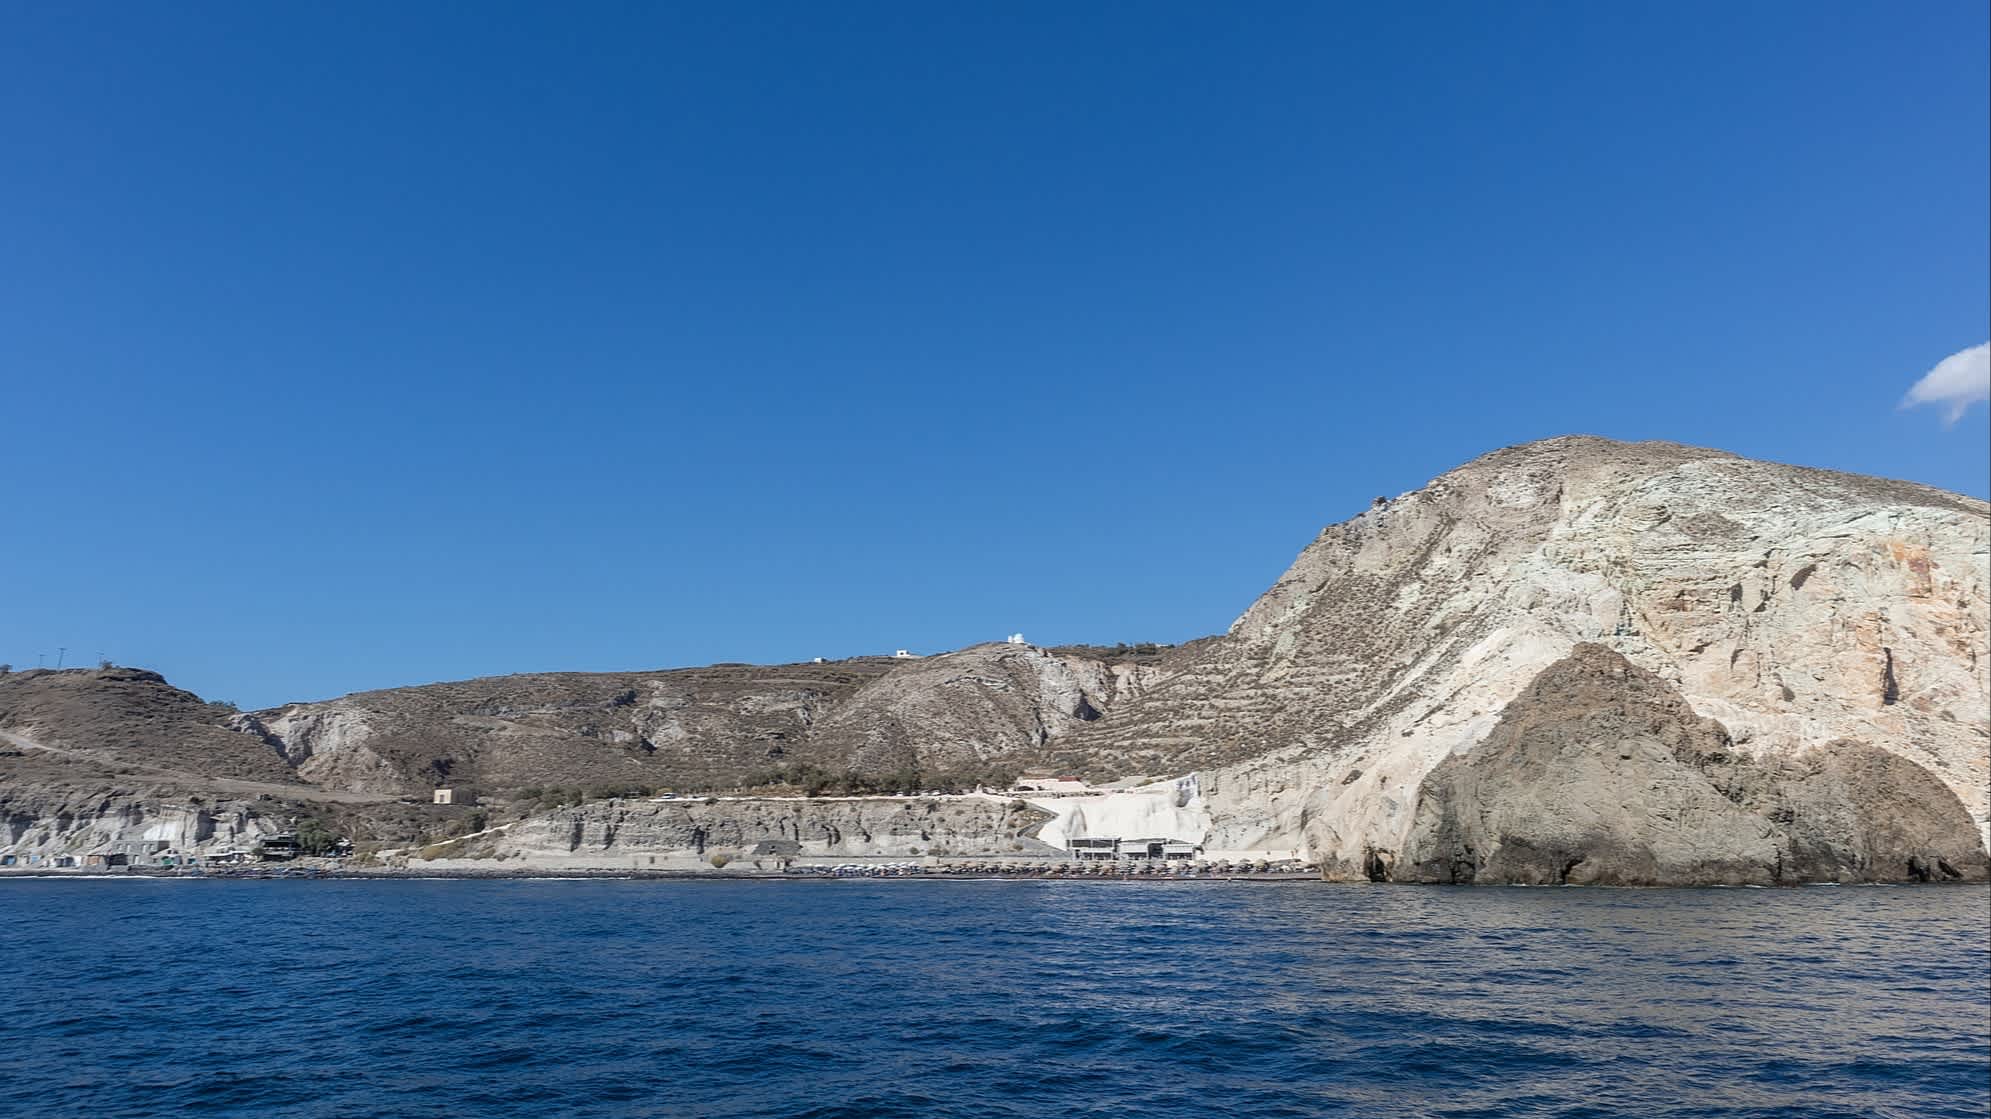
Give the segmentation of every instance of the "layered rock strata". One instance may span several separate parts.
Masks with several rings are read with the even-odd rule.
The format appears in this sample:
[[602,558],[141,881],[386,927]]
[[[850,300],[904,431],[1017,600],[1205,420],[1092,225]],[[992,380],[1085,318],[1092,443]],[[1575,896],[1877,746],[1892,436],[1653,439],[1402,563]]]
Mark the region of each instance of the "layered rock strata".
[[469,854],[523,862],[577,861],[616,865],[623,860],[651,855],[779,860],[784,857],[901,857],[1049,853],[1035,836],[1051,815],[1022,801],[1004,798],[966,796],[941,798],[623,799],[596,802],[537,815],[464,849],[430,852],[445,857]]
[[1401,860],[1417,823],[1425,780],[1443,761],[1487,742],[1511,705],[1541,673],[1585,641],[1607,647],[1676,690],[1695,714],[1720,721],[1739,756],[1806,766],[1832,743],[1858,743],[1921,771],[1961,804],[1984,842],[1991,771],[1990,515],[1984,502],[1913,484],[1758,462],[1700,448],[1567,437],[1495,452],[1322,532],[1275,585],[1229,628],[1104,722],[1061,743],[1071,764],[1146,773],[1199,769],[1213,821],[1212,845],[1232,849],[1304,847],[1340,877],[1368,877],[1376,858]]

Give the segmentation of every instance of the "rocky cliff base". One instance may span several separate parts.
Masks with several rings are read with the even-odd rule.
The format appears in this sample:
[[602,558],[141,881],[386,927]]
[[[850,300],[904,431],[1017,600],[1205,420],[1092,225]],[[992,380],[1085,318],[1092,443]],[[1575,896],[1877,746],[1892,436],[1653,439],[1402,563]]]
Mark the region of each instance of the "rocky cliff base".
[[895,858],[1056,854],[1036,837],[1051,815],[1022,801],[998,797],[964,796],[925,798],[727,798],[611,799],[552,811],[477,835],[407,853],[423,860],[483,859],[522,865],[623,866],[654,857],[670,862],[703,861],[715,866],[758,859],[775,866],[784,858]]
[[1402,882],[1649,885],[1985,880],[1991,866],[1974,821],[1954,794],[1928,770],[1870,744],[1843,739],[1784,756],[1753,756],[1740,750],[1721,722],[1697,715],[1675,688],[1606,647],[1585,643],[1541,673],[1480,745],[1437,766],[1422,784],[1409,843],[1403,851],[1371,850],[1360,869],[1368,877]]

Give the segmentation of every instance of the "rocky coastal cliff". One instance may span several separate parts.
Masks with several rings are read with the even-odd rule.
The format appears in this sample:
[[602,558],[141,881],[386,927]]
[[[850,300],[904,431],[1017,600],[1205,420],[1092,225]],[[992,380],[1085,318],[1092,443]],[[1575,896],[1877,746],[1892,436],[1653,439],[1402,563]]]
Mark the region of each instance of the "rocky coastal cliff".
[[[1034,751],[1109,711],[1154,679],[1153,656],[989,643],[925,658],[868,657],[788,666],[727,665],[655,672],[534,674],[385,690],[249,713],[205,702],[148,671],[120,668],[0,673],[0,858],[78,854],[166,838],[175,849],[226,848],[308,825],[366,847],[435,846],[497,821],[521,822],[505,852],[618,859],[634,846],[647,854],[702,855],[707,833],[732,851],[810,833],[815,823],[783,827],[781,812],[822,821],[846,854],[882,854],[933,848],[920,834],[940,827],[965,852],[982,836],[991,853],[1010,852],[1015,836],[955,801],[905,834],[847,805],[905,803],[824,798],[817,807],[752,810],[801,793],[1006,786]],[[525,838],[543,831],[537,811],[563,822],[575,812],[638,813],[639,795],[755,790],[767,800],[728,798],[718,813],[699,808],[700,800],[658,801],[657,815],[697,814],[696,827],[606,830],[607,841],[566,850]],[[441,786],[460,791],[466,804],[432,805],[430,793]],[[867,834],[899,837],[873,845]]]
[[1020,800],[998,797],[904,798],[836,798],[740,798],[612,799],[542,813],[490,835],[467,839],[434,854],[446,858],[517,859],[548,867],[568,860],[583,865],[653,865],[656,857],[702,860],[715,867],[760,859],[767,868],[793,857],[833,858],[1053,854],[1035,835],[1051,815]]
[[[1920,485],[1748,460],[1702,448],[1570,436],[1496,451],[1326,529],[1224,635],[1145,655],[993,644],[930,657],[605,674],[540,674],[395,689],[241,714],[207,703],[137,669],[0,675],[0,809],[14,850],[71,849],[185,819],[188,837],[319,819],[373,845],[457,843],[456,857],[620,860],[632,852],[694,856],[788,844],[823,855],[1002,854],[1043,826],[995,800],[894,797],[810,800],[804,793],[906,793],[1004,783],[1031,765],[1095,777],[1183,777],[1196,792],[1197,845],[1214,851],[1298,853],[1335,878],[1431,882],[1753,883],[1982,880],[1991,872],[1991,507]],[[426,804],[435,786],[473,788],[485,801],[476,811]],[[644,799],[667,790],[728,799]]]
[[1686,881],[1735,885],[1789,882],[1853,882],[1880,878],[1953,879],[1985,877],[1985,859],[1976,824],[1952,791],[1914,761],[1863,742],[1839,739],[1787,754],[1745,752],[1718,720],[1697,714],[1676,688],[1600,644],[1583,644],[1536,676],[1484,741],[1439,763],[1424,780],[1404,852],[1373,851],[1366,870],[1392,879],[1424,882],[1649,885]]
[[0,787],[0,852],[84,853],[127,844],[162,850],[249,849],[265,837],[283,831],[286,820],[272,810],[272,804],[236,798],[214,798],[185,790],[111,781],[97,786],[32,785]]
[[[1481,777],[1532,755],[1491,741],[1516,702],[1552,667],[1588,642],[1612,651],[1699,717],[1716,721],[1737,755],[1769,765],[1853,770],[1884,754],[1890,768],[1948,796],[1901,799],[1884,810],[1913,833],[1946,836],[1943,858],[1970,877],[1982,877],[1991,763],[1991,659],[1987,641],[1991,513],[1984,502],[1912,484],[1760,462],[1700,448],[1568,437],[1497,451],[1326,530],[1233,626],[1105,724],[1064,744],[1075,765],[1200,770],[1222,847],[1307,847],[1338,877],[1430,877],[1429,840],[1416,840],[1422,804],[1461,796],[1457,766],[1426,783],[1445,761],[1486,747],[1471,770]],[[1778,860],[1779,844],[1762,837],[1728,853],[1750,870],[1673,859],[1658,816],[1613,840],[1675,881],[1796,880],[1814,870],[1826,877],[1920,878],[1901,848],[1867,862]],[[1580,756],[1617,760],[1619,730],[1578,737]],[[1480,834],[1478,881],[1504,881],[1504,863]],[[1874,807],[1820,791],[1839,810],[1869,820]],[[1957,803],[1972,823],[1973,843],[1950,826]]]

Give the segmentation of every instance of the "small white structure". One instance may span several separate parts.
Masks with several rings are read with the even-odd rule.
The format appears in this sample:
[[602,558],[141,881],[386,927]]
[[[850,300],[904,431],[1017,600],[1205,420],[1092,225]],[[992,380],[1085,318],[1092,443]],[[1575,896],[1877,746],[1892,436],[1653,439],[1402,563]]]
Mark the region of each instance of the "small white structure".
[[1027,644],[1023,634],[1019,633],[1012,634],[1005,638],[1005,643],[1011,645],[1023,645]]
[[811,659],[811,664],[822,664],[826,663],[826,658],[819,656],[817,656]]
[[893,659],[916,659],[917,655],[905,649],[897,649],[893,655]]
[[[1163,780],[1136,789],[1026,795],[1027,802],[1054,815],[1037,833],[1041,841],[1063,849],[1074,858],[1183,859],[1196,857],[1211,832],[1209,813],[1200,795],[1186,795],[1185,782]],[[1063,780],[1054,778],[1040,784],[1051,784]]]
[[432,803],[436,805],[459,805],[474,804],[476,800],[475,794],[465,789],[446,787],[434,789]]

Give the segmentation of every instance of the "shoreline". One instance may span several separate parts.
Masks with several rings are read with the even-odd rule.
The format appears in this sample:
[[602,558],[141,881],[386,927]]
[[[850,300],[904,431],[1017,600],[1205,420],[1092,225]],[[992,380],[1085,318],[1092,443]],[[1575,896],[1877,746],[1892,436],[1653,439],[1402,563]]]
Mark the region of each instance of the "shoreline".
[[174,868],[136,868],[109,870],[0,869],[0,881],[181,881],[254,882],[289,881],[593,881],[823,883],[846,882],[980,882],[1003,881],[1068,882],[1103,884],[1315,883],[1336,886],[1404,886],[1460,889],[1491,888],[1645,890],[1690,889],[1780,890],[1825,887],[1988,887],[1991,883],[1960,881],[1926,882],[1812,882],[1771,885],[1712,883],[1683,883],[1659,885],[1573,885],[1540,886],[1521,883],[1446,884],[1329,879],[1312,872],[1242,872],[1187,875],[1161,874],[1058,874],[1034,871],[918,872],[897,874],[760,872],[636,869],[496,869],[383,867],[367,869],[286,868],[188,873]]
[[1369,885],[1374,883],[1338,883],[1315,874],[1266,872],[1186,875],[1087,874],[980,871],[972,873],[922,872],[898,874],[760,872],[730,873],[720,871],[621,869],[563,869],[486,871],[457,868],[420,869],[408,868],[181,873],[140,869],[129,871],[76,871],[14,870],[0,870],[0,880],[80,880],[103,881],[138,880],[191,881],[493,881],[516,880],[571,881],[700,881],[709,882],[998,881],[1186,883],[1245,881],[1258,882],[1317,882],[1327,884]]

